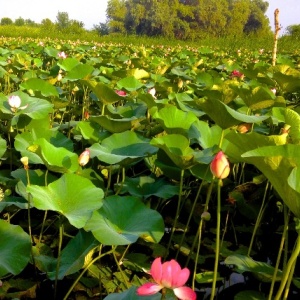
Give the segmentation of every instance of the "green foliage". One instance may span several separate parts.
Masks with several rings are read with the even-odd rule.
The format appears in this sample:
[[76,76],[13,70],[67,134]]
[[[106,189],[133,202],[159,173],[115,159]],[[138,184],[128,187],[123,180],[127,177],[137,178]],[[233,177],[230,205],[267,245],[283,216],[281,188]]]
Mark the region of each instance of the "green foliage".
[[296,24],[298,25],[291,25],[286,28],[287,31],[289,35],[291,35],[293,37],[298,37],[299,39],[300,35],[300,24]]
[[22,26],[25,25],[25,20],[21,17],[20,17],[15,20],[14,24],[18,26]]
[[5,17],[1,19],[1,25],[9,25],[13,24],[13,23],[12,19],[8,18],[9,17]]
[[262,0],[250,1],[252,0],[243,1],[239,0],[235,1],[229,0],[205,0],[191,1],[169,0],[160,1],[150,0],[146,1],[138,0],[109,0],[107,9],[108,25],[111,32],[125,32],[129,34],[145,35],[150,36],[163,36],[169,38],[175,37],[181,39],[209,36],[217,36],[232,35],[236,36],[249,33],[266,34],[270,33],[267,17],[264,15],[269,4]]

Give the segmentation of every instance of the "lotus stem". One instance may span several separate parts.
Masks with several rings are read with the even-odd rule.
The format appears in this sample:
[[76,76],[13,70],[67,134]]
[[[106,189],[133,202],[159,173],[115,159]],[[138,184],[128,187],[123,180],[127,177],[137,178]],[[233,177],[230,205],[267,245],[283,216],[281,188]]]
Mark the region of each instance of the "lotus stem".
[[81,278],[90,267],[92,265],[98,260],[105,256],[106,255],[110,254],[114,252],[114,249],[111,250],[103,254],[99,254],[98,256],[88,263],[86,267],[84,269],[79,275],[75,281],[74,281],[72,285],[69,289],[67,293],[63,299],[63,300],[67,300],[70,294]]
[[295,247],[292,253],[284,270],[280,286],[274,300],[280,300],[282,294],[290,276],[292,276],[291,272],[298,256],[300,253],[300,231],[298,228],[298,236],[297,238]]
[[185,228],[185,229],[181,238],[177,252],[175,258],[176,261],[178,256],[178,255],[184,240],[187,230],[193,214],[198,199],[203,186],[204,181],[202,181],[201,184],[200,184],[195,198],[189,215]]
[[[200,252],[201,236],[202,232],[203,220],[201,219],[199,223],[199,225],[197,233],[193,241],[189,255],[186,263],[185,266],[187,266],[191,257],[191,255],[195,247],[198,238],[198,243],[196,258],[195,267],[196,268],[198,259],[198,256]],[[211,196],[213,186],[214,182],[214,177],[210,184],[207,192],[205,205],[204,206],[204,212],[208,211],[208,206]],[[195,270],[194,272],[196,272],[196,269]],[[199,240],[198,237],[198,235],[199,236]]]
[[280,244],[277,258],[271,284],[269,293],[268,300],[271,300],[272,298],[274,287],[276,279],[282,254],[288,230],[289,218],[289,212],[287,212],[287,208],[285,204],[284,205],[284,227],[282,235]]
[[127,289],[129,289],[129,285],[128,284],[127,279],[123,271],[117,258],[115,254],[116,246],[114,246],[112,247],[114,251],[112,252],[114,253],[112,253],[117,266],[120,273],[122,277],[123,281],[123,282],[125,285]]
[[253,246],[255,236],[260,225],[265,208],[265,202],[269,185],[269,180],[266,185],[264,194],[262,203],[256,221],[253,231],[247,255],[249,256],[251,255],[251,251]]
[[166,256],[169,251],[176,226],[177,226],[177,222],[179,215],[181,204],[182,195],[183,189],[183,183],[184,173],[184,169],[181,169],[180,181],[180,185],[178,201],[175,218],[174,217],[174,222],[172,228],[170,238],[168,244],[166,253],[164,258],[166,258]]
[[54,289],[54,299],[57,299],[57,287],[59,271],[61,256],[61,252],[63,236],[63,230],[64,232],[62,221],[61,223],[61,218],[60,220],[59,231],[59,235],[58,252],[56,268],[55,280]]
[[216,238],[216,249],[214,269],[213,280],[212,289],[211,293],[210,300],[213,300],[216,293],[216,284],[218,276],[219,252],[220,254],[220,237],[221,217],[221,193],[222,179],[219,179],[218,182],[217,204],[217,219]]

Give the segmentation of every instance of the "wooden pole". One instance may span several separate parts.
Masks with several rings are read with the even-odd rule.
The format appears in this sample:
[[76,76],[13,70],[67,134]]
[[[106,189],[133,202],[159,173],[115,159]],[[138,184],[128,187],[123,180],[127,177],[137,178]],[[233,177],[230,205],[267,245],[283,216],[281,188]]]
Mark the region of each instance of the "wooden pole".
[[279,9],[276,9],[274,12],[275,26],[274,39],[274,43],[272,59],[272,64],[274,67],[276,63],[277,53],[277,48],[278,38],[279,32],[281,29],[279,22]]

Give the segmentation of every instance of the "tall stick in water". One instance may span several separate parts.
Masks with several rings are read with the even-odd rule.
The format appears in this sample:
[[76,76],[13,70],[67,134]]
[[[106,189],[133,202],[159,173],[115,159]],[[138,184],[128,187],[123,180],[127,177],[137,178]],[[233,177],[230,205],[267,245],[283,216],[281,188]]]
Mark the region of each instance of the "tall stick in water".
[[274,42],[273,52],[272,59],[272,65],[275,66],[276,62],[277,52],[277,48],[278,38],[279,32],[281,28],[279,24],[279,9],[276,9],[274,12],[275,25]]

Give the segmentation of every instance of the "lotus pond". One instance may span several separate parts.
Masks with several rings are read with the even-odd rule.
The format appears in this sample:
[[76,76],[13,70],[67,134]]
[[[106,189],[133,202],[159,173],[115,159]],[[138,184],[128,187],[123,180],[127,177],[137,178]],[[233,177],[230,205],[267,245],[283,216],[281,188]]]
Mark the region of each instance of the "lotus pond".
[[[0,38],[0,209],[0,299],[176,299],[177,289],[184,285],[197,294],[197,299],[299,299],[300,271],[296,261],[300,251],[300,108],[300,56],[298,52],[279,54],[275,67],[271,63],[271,51],[238,49],[231,51],[202,47],[157,45],[150,47],[141,45],[109,43],[86,43],[44,39]],[[212,161],[222,152],[230,167],[229,176],[216,176]],[[150,296],[138,295],[138,288],[154,280],[160,288]],[[168,265],[171,271],[165,283],[160,282],[159,271]],[[175,284],[173,276],[177,271],[185,278]],[[169,264],[160,265],[158,259]]]

